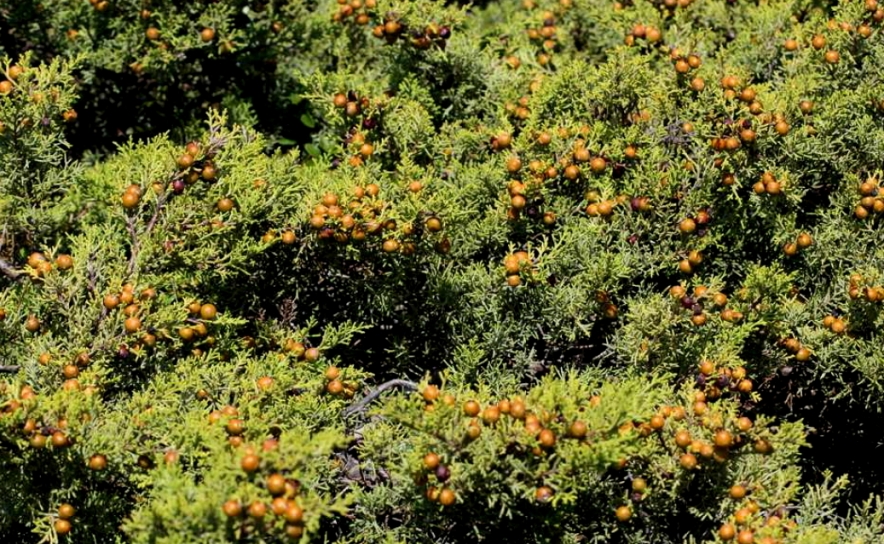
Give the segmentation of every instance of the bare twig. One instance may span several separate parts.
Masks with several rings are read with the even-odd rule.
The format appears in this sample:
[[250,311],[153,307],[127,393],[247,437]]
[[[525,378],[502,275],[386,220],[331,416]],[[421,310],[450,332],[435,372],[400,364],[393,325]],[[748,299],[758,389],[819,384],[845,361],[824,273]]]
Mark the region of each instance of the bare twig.
[[132,242],[131,252],[127,270],[127,276],[131,276],[134,272],[140,248],[138,237],[135,227],[135,216],[133,215],[128,217],[126,223],[127,231],[129,232]]
[[16,280],[23,276],[24,272],[15,268],[11,264],[4,260],[5,259],[0,258],[0,271],[4,275],[12,279],[12,280]]
[[372,402],[380,396],[384,391],[398,387],[413,391],[417,391],[417,384],[408,380],[398,379],[394,379],[382,384],[362,399],[345,410],[343,415],[348,416],[364,411],[368,406]]
[[160,213],[168,199],[166,194],[164,192],[157,200],[157,205],[155,211],[153,215],[149,221],[146,228],[146,233],[150,233],[154,228],[159,217]]
[[[135,227],[136,216],[127,217],[127,229],[132,239],[132,248],[127,273],[130,277],[134,273],[140,247],[138,236]],[[149,236],[152,231],[155,227],[161,212],[167,201],[167,195],[164,193],[158,197],[156,207],[152,216],[148,222],[144,231],[144,236]]]
[[19,371],[20,367],[21,366],[15,365],[10,365],[6,366],[0,366],[0,373],[15,373]]

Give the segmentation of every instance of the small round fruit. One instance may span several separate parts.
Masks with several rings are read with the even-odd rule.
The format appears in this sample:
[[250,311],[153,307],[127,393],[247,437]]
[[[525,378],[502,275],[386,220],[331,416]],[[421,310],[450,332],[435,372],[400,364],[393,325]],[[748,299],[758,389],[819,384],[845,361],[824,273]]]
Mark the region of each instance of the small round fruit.
[[245,430],[244,421],[241,419],[230,419],[226,425],[226,429],[229,435],[238,436],[242,434]]
[[67,436],[63,432],[59,430],[52,433],[51,438],[51,442],[54,447],[59,448],[67,447],[70,443]]
[[434,470],[438,467],[440,463],[440,459],[438,455],[434,453],[430,452],[425,455],[423,459],[423,463],[424,467],[428,470]]
[[278,473],[273,473],[266,478],[266,486],[269,493],[274,496],[278,496],[285,493],[286,485],[286,481],[285,477]]
[[679,447],[683,448],[687,448],[692,442],[692,438],[690,434],[687,430],[681,430],[676,433],[675,438],[676,443]]
[[571,437],[579,439],[583,438],[587,435],[588,429],[586,423],[579,421],[574,421],[569,428],[568,433]]
[[803,249],[808,247],[813,244],[813,239],[809,234],[805,233],[801,233],[797,239],[797,245]]
[[260,501],[254,501],[249,505],[248,512],[249,516],[255,519],[260,519],[267,515],[267,508],[266,504]]
[[29,332],[33,333],[38,331],[41,325],[40,320],[35,316],[31,315],[26,319],[25,324],[25,329]]
[[730,447],[733,443],[733,438],[732,434],[728,431],[723,429],[716,432],[714,436],[714,442],[717,447],[723,448]]
[[736,535],[736,531],[733,525],[729,524],[723,524],[719,530],[719,537],[724,541],[729,541],[733,539]]
[[227,517],[233,518],[238,517],[242,514],[242,506],[240,502],[235,500],[228,500],[223,504],[222,509],[224,513]]
[[512,142],[512,136],[508,133],[501,133],[496,136],[495,142],[498,149],[508,148]]
[[284,514],[285,519],[290,523],[300,523],[303,519],[303,509],[296,504],[292,503],[287,508]]
[[178,167],[182,169],[186,169],[191,167],[194,162],[194,158],[190,153],[185,153],[178,157],[177,162]]
[[217,314],[217,309],[214,304],[209,303],[207,304],[203,304],[200,309],[200,317],[204,320],[212,320],[216,318]]
[[257,471],[260,465],[260,459],[257,455],[253,454],[247,454],[241,459],[241,463],[240,465],[243,471],[250,473]]
[[626,522],[631,518],[632,514],[632,510],[628,506],[624,505],[617,508],[615,512],[617,520],[621,522]]
[[698,462],[696,456],[691,453],[686,453],[680,456],[680,463],[683,468],[690,470],[696,468]]
[[499,409],[495,406],[488,406],[482,413],[482,419],[486,424],[491,425],[497,422],[500,417],[500,413]]
[[140,330],[142,325],[140,318],[136,316],[133,316],[126,319],[124,323],[125,330],[129,333],[134,333]]
[[46,436],[40,433],[37,433],[31,436],[30,443],[31,447],[35,449],[40,449],[44,448],[47,440]]
[[288,506],[288,503],[285,497],[281,496],[276,496],[271,502],[270,509],[273,514],[277,516],[283,516]]
[[140,197],[137,193],[133,192],[125,192],[121,198],[121,202],[124,208],[128,209],[132,209],[139,205]]
[[696,223],[693,219],[689,218],[684,218],[679,224],[679,230],[684,234],[688,234],[693,233],[696,229]]
[[475,417],[479,414],[480,410],[480,405],[475,401],[471,400],[465,402],[463,406],[463,411],[466,416],[471,417]]
[[552,499],[554,492],[550,487],[546,486],[541,486],[536,489],[535,494],[535,499],[539,502],[544,503],[548,502]]
[[319,349],[315,347],[311,347],[304,351],[304,359],[309,362],[314,362],[319,360],[321,354]]
[[434,401],[438,398],[440,393],[438,387],[431,384],[424,388],[422,395],[425,401],[430,402]]
[[72,529],[72,525],[70,521],[66,519],[57,519],[54,523],[54,529],[57,534],[61,535],[65,535],[69,533]]
[[456,501],[456,496],[453,490],[449,488],[445,488],[440,492],[438,500],[441,505],[445,506],[449,506],[453,505]]
[[700,373],[709,376],[715,371],[715,366],[713,362],[705,358],[699,365],[699,369]]
[[75,508],[71,505],[67,503],[62,503],[58,508],[58,514],[59,518],[65,519],[69,519],[73,517],[75,513]]
[[60,270],[66,270],[70,269],[73,265],[73,258],[69,255],[64,254],[57,256],[55,263],[57,268]]
[[343,393],[344,389],[343,383],[340,380],[336,379],[329,382],[326,386],[326,390],[329,394],[336,395]]
[[102,454],[95,454],[90,457],[88,462],[88,466],[91,470],[96,471],[102,471],[106,469],[107,465],[107,457]]

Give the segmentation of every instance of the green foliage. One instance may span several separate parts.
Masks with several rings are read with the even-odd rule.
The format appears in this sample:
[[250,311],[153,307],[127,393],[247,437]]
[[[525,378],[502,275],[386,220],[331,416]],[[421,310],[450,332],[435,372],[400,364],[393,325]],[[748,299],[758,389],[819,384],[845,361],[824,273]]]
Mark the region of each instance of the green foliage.
[[0,356],[0,540],[12,542],[583,542],[872,543],[884,539],[880,424],[884,405],[882,201],[884,12],[875,1],[802,2],[532,0],[470,4],[421,0],[143,2],[106,0],[77,2],[0,2]]

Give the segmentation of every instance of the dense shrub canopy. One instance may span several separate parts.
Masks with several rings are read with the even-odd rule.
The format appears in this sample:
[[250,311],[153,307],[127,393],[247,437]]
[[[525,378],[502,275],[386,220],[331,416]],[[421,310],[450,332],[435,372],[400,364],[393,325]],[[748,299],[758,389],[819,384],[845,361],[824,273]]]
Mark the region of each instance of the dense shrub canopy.
[[704,0],[533,0],[466,3],[425,0],[92,0],[0,2],[0,500],[0,542],[35,542],[606,542],[871,543],[884,541],[884,434],[884,251],[884,6],[873,0],[839,2]]

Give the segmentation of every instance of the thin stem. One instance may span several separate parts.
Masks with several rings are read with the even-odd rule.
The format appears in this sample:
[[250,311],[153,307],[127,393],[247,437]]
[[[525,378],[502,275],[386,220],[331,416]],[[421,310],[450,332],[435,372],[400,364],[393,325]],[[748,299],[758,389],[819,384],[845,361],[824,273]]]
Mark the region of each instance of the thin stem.
[[408,380],[398,379],[394,379],[380,385],[373,391],[367,395],[362,399],[345,410],[343,415],[347,416],[364,411],[368,406],[372,402],[380,396],[384,391],[398,387],[413,391],[417,391],[417,384]]

